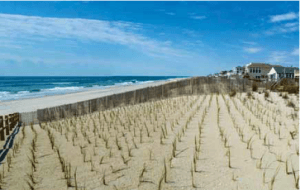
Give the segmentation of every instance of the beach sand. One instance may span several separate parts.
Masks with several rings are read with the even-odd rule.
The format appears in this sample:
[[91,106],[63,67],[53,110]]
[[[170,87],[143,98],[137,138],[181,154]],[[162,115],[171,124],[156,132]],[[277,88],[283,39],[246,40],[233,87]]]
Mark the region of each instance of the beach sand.
[[0,115],[4,115],[9,114],[16,112],[30,112],[45,108],[58,106],[66,104],[74,103],[87,100],[106,96],[125,92],[158,85],[164,84],[172,81],[183,80],[178,78],[166,81],[155,81],[150,83],[146,83],[137,85],[115,86],[103,89],[94,89],[81,92],[71,93],[62,95],[58,95],[48,96],[38,98],[26,99],[10,101],[6,101],[0,102]]
[[84,116],[30,126],[22,127],[14,143],[14,151],[10,151],[4,162],[0,167],[0,184],[3,189],[33,189],[77,189],[109,189],[183,189],[230,190],[234,189],[269,190],[296,189],[299,179],[298,169],[299,165],[299,118],[298,113],[294,108],[287,106],[287,101],[291,101],[298,106],[299,99],[295,96],[289,95],[288,100],[284,99],[276,93],[269,93],[272,103],[264,98],[264,94],[255,93],[249,98],[246,93],[239,93],[234,97],[230,97],[226,94],[202,95],[185,96],[127,106],[90,114]]

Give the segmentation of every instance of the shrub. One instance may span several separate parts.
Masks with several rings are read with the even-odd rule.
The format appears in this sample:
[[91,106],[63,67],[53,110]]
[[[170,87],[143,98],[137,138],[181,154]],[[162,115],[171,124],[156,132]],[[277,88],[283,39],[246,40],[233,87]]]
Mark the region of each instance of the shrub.
[[269,92],[267,91],[265,91],[264,97],[267,98],[269,97]]
[[299,86],[298,86],[286,85],[288,86],[284,86],[283,91],[290,93],[298,94],[299,92]]
[[290,107],[295,108],[295,104],[291,101],[288,101],[287,106]]
[[258,87],[256,83],[254,82],[252,85],[252,91],[257,91]]
[[247,95],[248,99],[252,98],[252,96],[251,92],[247,92]]
[[230,94],[229,92],[230,97],[234,97],[236,94],[236,90],[232,89],[234,90],[231,90]]
[[288,99],[288,98],[287,94],[285,94],[281,97],[284,99]]

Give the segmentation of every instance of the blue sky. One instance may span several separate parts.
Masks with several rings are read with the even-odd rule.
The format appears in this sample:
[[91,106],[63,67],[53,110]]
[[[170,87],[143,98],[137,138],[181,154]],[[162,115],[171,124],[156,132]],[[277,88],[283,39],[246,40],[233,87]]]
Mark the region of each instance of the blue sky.
[[0,76],[13,76],[17,75],[28,76],[36,75],[67,76],[148,75],[162,75],[193,76],[206,75],[224,70],[229,70],[235,66],[242,65],[252,62],[263,62],[288,66],[299,66],[299,2],[97,2],[86,1],[82,2],[0,2]]

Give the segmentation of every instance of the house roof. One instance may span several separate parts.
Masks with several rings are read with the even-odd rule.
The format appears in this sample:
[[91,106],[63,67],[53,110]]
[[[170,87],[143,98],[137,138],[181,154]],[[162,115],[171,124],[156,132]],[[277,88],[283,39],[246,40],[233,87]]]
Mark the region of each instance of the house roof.
[[277,73],[294,73],[294,70],[299,70],[299,68],[295,67],[273,67]]
[[273,67],[283,67],[280,65],[270,65]]
[[266,67],[267,68],[272,67],[270,64],[262,63],[252,63],[247,67]]

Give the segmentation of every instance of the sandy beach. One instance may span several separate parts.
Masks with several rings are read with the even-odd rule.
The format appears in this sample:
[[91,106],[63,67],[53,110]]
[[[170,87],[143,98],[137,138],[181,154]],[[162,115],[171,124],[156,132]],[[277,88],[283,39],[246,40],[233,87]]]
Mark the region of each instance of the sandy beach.
[[120,107],[83,116],[29,126],[21,127],[20,131],[15,140],[14,147],[9,153],[0,168],[0,187],[6,189],[110,189],[158,189],[162,190],[187,189],[227,190],[238,189],[253,189],[270,190],[295,189],[299,188],[299,140],[298,133],[299,119],[297,111],[292,107],[288,105],[289,100],[295,104],[299,101],[297,96],[291,95],[287,98],[277,93],[271,93],[269,98],[273,103],[264,99],[264,94],[254,93],[250,96],[245,93],[240,93],[231,98],[228,94],[218,94],[183,96],[135,105]]
[[127,2],[123,1],[14,2],[6,1],[0,3],[0,190],[237,190],[300,190],[299,127],[299,1],[162,1]]
[[10,114],[11,113],[18,112],[22,113],[23,112],[27,112],[36,111],[37,109],[41,109],[51,107],[67,104],[74,103],[87,100],[106,96],[125,92],[139,89],[159,85],[173,81],[182,80],[181,78],[174,79],[165,81],[156,81],[149,83],[134,85],[114,86],[103,89],[94,89],[81,92],[72,93],[61,95],[47,96],[39,98],[25,99],[9,101],[0,102],[0,115]]

